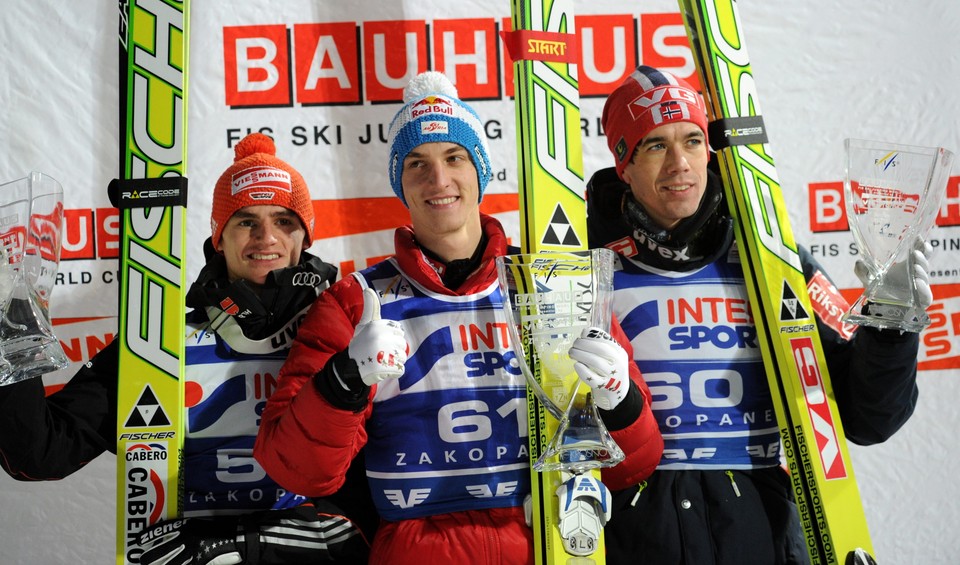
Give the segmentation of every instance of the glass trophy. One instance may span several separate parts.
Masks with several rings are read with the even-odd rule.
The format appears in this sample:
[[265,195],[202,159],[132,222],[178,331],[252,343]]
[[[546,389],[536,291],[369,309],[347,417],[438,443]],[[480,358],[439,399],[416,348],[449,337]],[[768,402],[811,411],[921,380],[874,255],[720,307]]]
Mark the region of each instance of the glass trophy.
[[6,385],[57,370],[67,365],[67,359],[59,341],[53,333],[49,312],[49,302],[59,265],[63,219],[62,188],[56,180],[42,173],[31,172],[28,177],[0,185],[0,314],[0,385]]
[[[917,238],[925,238],[933,226],[945,193],[953,156],[952,152],[940,147],[932,148],[847,138],[845,142],[846,164],[844,187],[849,224],[862,258],[871,273],[864,292],[843,317],[846,322],[874,327],[919,332],[930,324],[930,318],[919,304],[912,271],[913,267],[910,250]],[[909,276],[891,276],[893,266],[905,262],[898,270]]]
[[556,432],[533,466],[536,471],[564,471],[579,475],[590,470],[614,465],[623,460],[624,454],[614,441],[601,420],[591,393],[578,377],[567,351],[586,327],[597,327],[609,332],[612,315],[613,252],[605,248],[586,252],[521,254],[497,258],[498,275],[508,321],[509,340],[528,384],[548,414],[558,421]]

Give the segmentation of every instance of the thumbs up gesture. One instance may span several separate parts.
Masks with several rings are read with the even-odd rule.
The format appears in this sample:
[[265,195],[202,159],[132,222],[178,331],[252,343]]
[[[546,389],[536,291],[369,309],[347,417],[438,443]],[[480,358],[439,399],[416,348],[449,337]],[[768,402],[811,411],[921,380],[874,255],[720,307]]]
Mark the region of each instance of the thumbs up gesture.
[[404,373],[404,365],[407,359],[407,346],[402,325],[398,321],[381,319],[379,298],[373,289],[367,288],[363,292],[363,310],[360,321],[355,330],[354,335],[348,347],[347,354],[357,365],[362,380],[368,387],[387,378],[398,378]]

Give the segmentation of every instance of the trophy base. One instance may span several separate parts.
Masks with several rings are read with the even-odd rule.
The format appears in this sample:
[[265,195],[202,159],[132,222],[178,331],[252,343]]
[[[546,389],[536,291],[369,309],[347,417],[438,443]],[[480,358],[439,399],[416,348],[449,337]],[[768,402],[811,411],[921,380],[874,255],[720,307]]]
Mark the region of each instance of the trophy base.
[[4,341],[2,345],[4,363],[0,369],[0,387],[46,374],[67,367],[68,361],[57,339],[52,340],[33,338],[25,338],[16,342]]
[[893,329],[908,332],[919,333],[932,322],[926,312],[911,305],[879,301],[872,301],[862,297],[841,317],[844,322],[881,329]]
[[574,474],[582,474],[597,469],[613,466],[623,460],[622,451],[619,456],[609,452],[602,446],[584,444],[582,447],[566,449],[562,451],[548,451],[533,464],[533,469],[538,472],[562,471]]
[[615,465],[624,459],[624,453],[609,434],[600,418],[595,404],[589,399],[583,407],[573,410],[573,414],[568,414],[562,419],[554,436],[543,453],[533,465],[534,470],[539,472],[552,471],[563,471],[575,474],[581,474],[591,470]]

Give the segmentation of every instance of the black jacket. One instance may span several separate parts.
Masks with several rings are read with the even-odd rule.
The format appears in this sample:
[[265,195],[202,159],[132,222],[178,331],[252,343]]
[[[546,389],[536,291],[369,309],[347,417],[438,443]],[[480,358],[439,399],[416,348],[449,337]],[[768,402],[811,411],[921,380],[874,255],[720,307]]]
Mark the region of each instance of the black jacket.
[[[80,469],[105,451],[116,453],[117,428],[118,343],[114,340],[82,367],[62,389],[46,397],[42,379],[34,378],[0,387],[0,466],[13,478],[24,481],[61,479]],[[334,551],[339,563],[365,563],[369,545],[379,520],[373,507],[366,482],[362,457],[358,457],[343,488],[331,497],[314,501],[313,508],[306,506],[275,511],[259,512],[242,517],[217,517],[220,521],[240,522],[250,532],[270,527],[282,520],[301,524],[304,540],[315,534],[320,540],[312,546],[324,549],[303,549],[310,544],[284,542],[274,535],[256,546],[257,556],[248,558],[263,564],[308,561],[321,562]],[[291,319],[282,312],[298,312],[315,300],[316,292],[306,292],[300,287],[294,290],[282,290],[267,304],[260,304],[254,293],[248,293],[256,328],[244,330],[245,335],[267,332],[270,325]],[[232,287],[223,277],[225,267],[208,255],[208,262],[186,300],[195,309],[186,316],[191,323],[206,322],[205,304],[216,305],[219,292],[232,292],[235,298],[248,289]],[[327,517],[345,515],[363,530],[363,536],[330,535]],[[303,269],[321,275],[328,285],[335,278],[337,269],[304,252],[301,263]]]
[[[659,470],[638,487],[614,493],[613,517],[606,527],[607,564],[630,564],[762,565],[809,562],[788,477],[781,467],[743,471]],[[846,438],[860,446],[882,442],[898,431],[914,411],[917,402],[916,365],[919,343],[918,334],[860,327],[849,342],[817,318],[817,325]],[[592,248],[630,234],[632,230],[618,213],[621,197],[628,188],[608,170],[598,172],[588,186],[588,229]],[[822,269],[805,248],[799,247],[800,259],[806,281]],[[720,182],[712,172],[710,182]],[[720,206],[717,213],[725,213],[726,207]]]
[[[56,480],[68,476],[105,451],[116,453],[118,346],[115,339],[82,367],[62,389],[45,398],[42,379],[34,378],[0,387],[0,466],[12,477],[18,480]],[[187,315],[187,322],[202,323],[206,321],[205,305],[217,305],[220,292],[242,293],[251,305],[254,330],[244,329],[246,336],[259,331],[266,333],[284,314],[277,315],[274,311],[298,312],[315,300],[316,292],[274,292],[277,298],[264,305],[248,285],[227,283],[224,259],[215,253],[208,239],[205,245],[207,263],[187,296],[187,304],[195,309]],[[321,275],[328,285],[336,277],[336,268],[307,253],[302,253],[299,267]]]

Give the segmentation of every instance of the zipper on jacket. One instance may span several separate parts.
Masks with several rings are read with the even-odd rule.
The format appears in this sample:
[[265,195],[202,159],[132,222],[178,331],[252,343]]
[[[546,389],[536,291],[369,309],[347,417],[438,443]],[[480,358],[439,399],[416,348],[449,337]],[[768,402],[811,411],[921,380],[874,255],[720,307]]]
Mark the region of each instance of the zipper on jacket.
[[642,492],[647,486],[647,481],[645,480],[638,484],[636,493],[632,499],[630,504],[632,508],[635,506]]
[[742,495],[735,480],[732,471],[728,470],[724,472],[728,477],[730,481],[732,487],[735,494],[738,498]]

